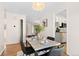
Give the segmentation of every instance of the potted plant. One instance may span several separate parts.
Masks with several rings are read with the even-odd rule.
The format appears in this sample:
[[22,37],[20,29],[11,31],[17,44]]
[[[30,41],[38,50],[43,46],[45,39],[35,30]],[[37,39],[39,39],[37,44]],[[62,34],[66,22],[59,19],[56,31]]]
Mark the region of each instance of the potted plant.
[[39,24],[35,24],[34,26],[35,34],[36,35],[38,40],[41,38],[39,38],[39,34],[42,30],[43,32],[44,26]]

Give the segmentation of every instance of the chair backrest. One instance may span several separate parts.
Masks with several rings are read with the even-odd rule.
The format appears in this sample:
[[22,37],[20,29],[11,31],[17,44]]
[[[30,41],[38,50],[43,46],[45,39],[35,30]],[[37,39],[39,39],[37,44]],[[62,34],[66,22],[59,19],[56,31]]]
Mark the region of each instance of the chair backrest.
[[21,50],[24,52],[22,53],[26,53],[25,47],[23,41],[23,20],[21,18],[20,22],[21,28],[20,36],[20,40]]
[[37,35],[27,35],[28,38],[35,37]]
[[55,38],[48,36],[47,39],[54,41],[55,39]]

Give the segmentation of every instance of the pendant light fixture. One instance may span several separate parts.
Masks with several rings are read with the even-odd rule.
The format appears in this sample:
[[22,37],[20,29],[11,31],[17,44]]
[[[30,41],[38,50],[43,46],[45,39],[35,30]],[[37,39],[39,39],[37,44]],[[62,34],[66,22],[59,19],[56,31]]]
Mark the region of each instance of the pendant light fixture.
[[45,8],[45,4],[42,2],[35,2],[31,4],[33,5],[32,6],[33,10],[37,11],[41,11]]

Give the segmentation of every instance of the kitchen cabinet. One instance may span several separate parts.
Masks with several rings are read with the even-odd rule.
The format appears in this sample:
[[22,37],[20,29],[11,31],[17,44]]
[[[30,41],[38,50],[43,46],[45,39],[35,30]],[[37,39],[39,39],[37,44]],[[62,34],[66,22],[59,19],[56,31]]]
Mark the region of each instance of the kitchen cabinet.
[[60,28],[60,32],[56,32],[55,34],[55,38],[57,39],[54,39],[58,42],[66,42],[67,38],[66,28],[62,28],[61,30]]

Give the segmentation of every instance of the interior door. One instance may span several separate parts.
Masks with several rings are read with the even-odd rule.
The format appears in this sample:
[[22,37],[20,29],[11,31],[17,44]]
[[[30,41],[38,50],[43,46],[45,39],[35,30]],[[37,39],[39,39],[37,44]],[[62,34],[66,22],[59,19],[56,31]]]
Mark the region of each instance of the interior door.
[[8,19],[6,23],[7,23],[6,32],[6,43],[9,44],[14,44],[19,42],[20,36],[20,20]]

